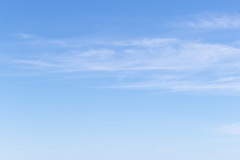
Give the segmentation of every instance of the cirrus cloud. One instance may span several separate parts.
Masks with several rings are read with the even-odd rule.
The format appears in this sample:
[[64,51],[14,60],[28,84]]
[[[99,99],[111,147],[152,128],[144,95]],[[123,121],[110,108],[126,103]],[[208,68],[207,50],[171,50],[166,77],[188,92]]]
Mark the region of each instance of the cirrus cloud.
[[[60,74],[69,73],[78,74],[82,72],[93,72],[106,73],[110,76],[124,75],[120,84],[113,84],[114,87],[125,88],[164,89],[178,91],[210,91],[214,90],[231,91],[240,91],[240,47],[235,45],[217,44],[198,41],[189,41],[171,38],[156,38],[113,41],[94,41],[85,45],[77,40],[54,40],[42,38],[40,40],[36,39],[32,39],[33,35],[26,45],[33,45],[35,46],[32,55],[29,54],[21,57],[12,57],[12,64],[19,66],[24,66],[29,68],[57,72]],[[43,50],[48,52],[43,54],[38,51]],[[55,41],[61,41],[61,43],[51,43]],[[71,44],[72,43],[75,45],[60,45],[63,44]],[[39,42],[32,44],[31,41]]]

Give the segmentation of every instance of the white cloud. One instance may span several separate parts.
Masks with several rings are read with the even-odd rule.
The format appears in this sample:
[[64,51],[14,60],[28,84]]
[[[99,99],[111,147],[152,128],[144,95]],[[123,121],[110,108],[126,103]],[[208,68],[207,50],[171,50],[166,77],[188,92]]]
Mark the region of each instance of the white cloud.
[[240,124],[236,123],[234,124],[226,125],[219,128],[218,130],[223,133],[225,134],[232,135],[240,135]]
[[36,38],[35,35],[23,33],[19,34],[17,34],[17,36],[23,39],[31,39]]
[[206,14],[198,16],[193,20],[184,22],[184,26],[185,25],[189,27],[198,28],[204,28],[221,29],[239,29],[240,27],[240,15],[238,14],[232,15],[224,14],[226,15],[212,14]]
[[[114,87],[127,88],[136,88],[163,89],[177,91],[207,91],[212,90],[235,91],[240,92],[240,48],[235,45],[215,44],[196,41],[188,41],[177,39],[161,38],[143,39],[119,41],[97,41],[86,44],[82,43],[78,40],[60,40],[65,44],[70,44],[65,46],[59,46],[52,43],[53,40],[46,40],[41,37],[41,43],[35,44],[28,43],[28,45],[34,45],[34,50],[39,50],[50,51],[43,55],[37,53],[23,57],[14,57],[12,62],[17,65],[23,65],[31,67],[37,67],[46,70],[61,72],[63,74],[66,72],[78,73],[83,71],[105,72],[112,76],[124,75],[120,84],[115,84]],[[33,42],[38,41],[34,39]]]
[[12,63],[18,64],[29,65],[33,66],[46,67],[61,67],[61,66],[46,62],[42,61],[34,60],[23,60],[15,59],[17,60],[12,60]]

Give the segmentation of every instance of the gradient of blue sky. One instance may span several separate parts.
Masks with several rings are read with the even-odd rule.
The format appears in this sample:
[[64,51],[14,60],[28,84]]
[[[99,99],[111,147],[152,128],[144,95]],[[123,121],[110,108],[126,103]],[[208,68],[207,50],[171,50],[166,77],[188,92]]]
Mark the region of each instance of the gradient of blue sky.
[[239,66],[240,62],[240,20],[239,1],[230,0],[210,1],[170,0],[166,1],[154,0],[67,0],[45,0],[37,1],[23,0],[19,1],[13,0],[4,1],[0,0],[0,140],[0,160],[7,160],[97,160],[198,160],[238,160],[240,156],[240,120],[239,116],[240,72]]

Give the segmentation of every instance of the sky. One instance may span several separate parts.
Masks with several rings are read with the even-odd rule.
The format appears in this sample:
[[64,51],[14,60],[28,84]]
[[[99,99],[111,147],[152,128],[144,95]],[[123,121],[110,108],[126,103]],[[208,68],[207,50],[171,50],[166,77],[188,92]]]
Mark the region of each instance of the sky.
[[0,0],[0,137],[0,160],[7,160],[143,160],[240,160],[240,107],[240,35],[240,13],[239,8],[240,2],[236,0],[204,0],[200,1],[184,0],[100,0],[41,0],[36,1],[28,0]]

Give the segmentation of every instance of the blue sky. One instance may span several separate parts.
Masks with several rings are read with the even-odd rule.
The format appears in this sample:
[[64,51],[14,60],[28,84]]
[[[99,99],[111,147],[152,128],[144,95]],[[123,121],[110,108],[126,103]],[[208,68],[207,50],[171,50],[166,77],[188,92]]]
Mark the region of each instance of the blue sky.
[[28,0],[16,1],[10,0],[6,1],[0,0],[0,138],[0,160],[30,160],[35,159],[56,160],[147,160],[238,160],[240,156],[240,120],[239,116],[240,74],[239,66],[240,62],[240,15],[239,8],[240,2],[232,0],[226,1],[209,1],[171,0],[167,1],[147,0],[100,0],[75,0],[61,1],[52,0],[32,1]]

